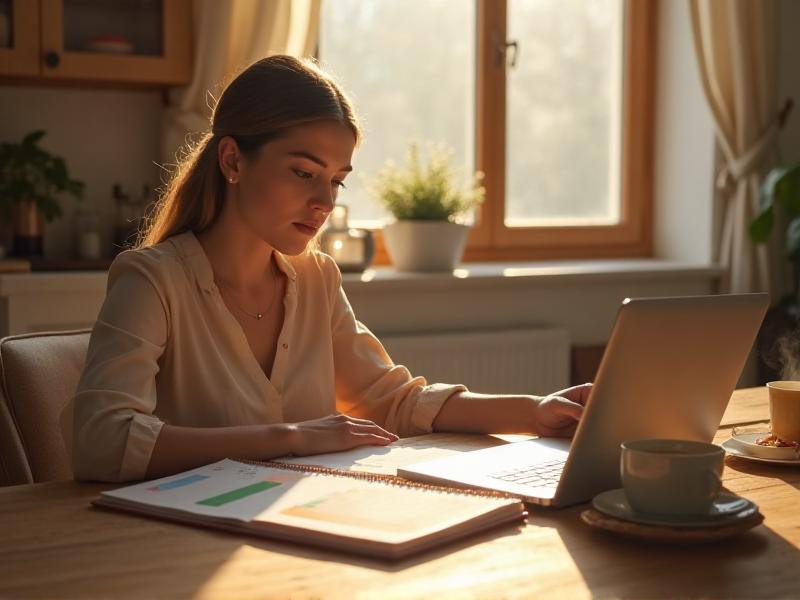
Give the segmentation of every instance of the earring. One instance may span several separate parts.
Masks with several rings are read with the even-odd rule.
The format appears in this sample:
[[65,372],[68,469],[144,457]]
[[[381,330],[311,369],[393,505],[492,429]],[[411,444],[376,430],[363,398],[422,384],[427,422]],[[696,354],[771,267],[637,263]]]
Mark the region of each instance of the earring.
[[233,177],[229,177],[228,180],[228,182],[232,184],[234,183],[234,179]]

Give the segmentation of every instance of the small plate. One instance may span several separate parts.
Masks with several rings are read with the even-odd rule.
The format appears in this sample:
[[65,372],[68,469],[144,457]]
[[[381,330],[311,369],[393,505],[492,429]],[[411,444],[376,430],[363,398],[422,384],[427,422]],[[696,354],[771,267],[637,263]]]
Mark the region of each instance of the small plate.
[[691,516],[679,515],[673,516],[648,514],[635,512],[629,505],[623,489],[619,488],[596,495],[592,503],[595,509],[604,514],[615,518],[636,523],[651,525],[659,525],[671,527],[716,527],[738,521],[749,517],[758,510],[757,506],[752,502],[737,495],[722,491],[707,515],[699,516]]
[[732,437],[728,441],[744,453],[754,457],[778,460],[787,460],[791,461],[800,460],[800,448],[764,446],[756,443],[757,439],[766,437],[770,435],[770,431],[757,431],[741,429],[735,427],[732,432]]
[[742,445],[732,438],[722,442],[721,445],[729,455],[748,460],[764,463],[785,465],[794,466],[800,466],[800,459],[792,459],[786,460],[774,458],[766,458],[750,454],[743,449]]

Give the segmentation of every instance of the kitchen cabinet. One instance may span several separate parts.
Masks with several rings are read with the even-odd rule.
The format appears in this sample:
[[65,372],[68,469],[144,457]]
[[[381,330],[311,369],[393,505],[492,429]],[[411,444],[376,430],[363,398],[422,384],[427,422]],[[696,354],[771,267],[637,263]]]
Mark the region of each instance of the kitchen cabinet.
[[188,83],[191,77],[192,57],[191,0],[0,0],[0,78],[28,83],[74,82],[83,84],[180,85]]

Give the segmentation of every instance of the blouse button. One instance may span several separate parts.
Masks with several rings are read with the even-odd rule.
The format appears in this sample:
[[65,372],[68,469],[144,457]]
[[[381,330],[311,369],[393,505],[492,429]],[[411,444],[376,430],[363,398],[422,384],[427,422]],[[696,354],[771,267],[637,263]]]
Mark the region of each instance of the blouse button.
[[288,349],[288,344],[284,343],[282,345],[283,350],[284,349]]

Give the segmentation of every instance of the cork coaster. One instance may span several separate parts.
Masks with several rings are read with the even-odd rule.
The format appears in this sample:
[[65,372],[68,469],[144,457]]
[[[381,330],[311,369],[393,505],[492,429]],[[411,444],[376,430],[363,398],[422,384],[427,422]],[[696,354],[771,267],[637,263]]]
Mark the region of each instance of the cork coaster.
[[742,533],[762,523],[764,518],[760,512],[756,512],[749,517],[733,522],[721,524],[717,527],[704,527],[692,528],[642,524],[626,521],[605,515],[591,507],[581,513],[581,519],[590,526],[639,539],[664,543],[705,543],[725,539]]

